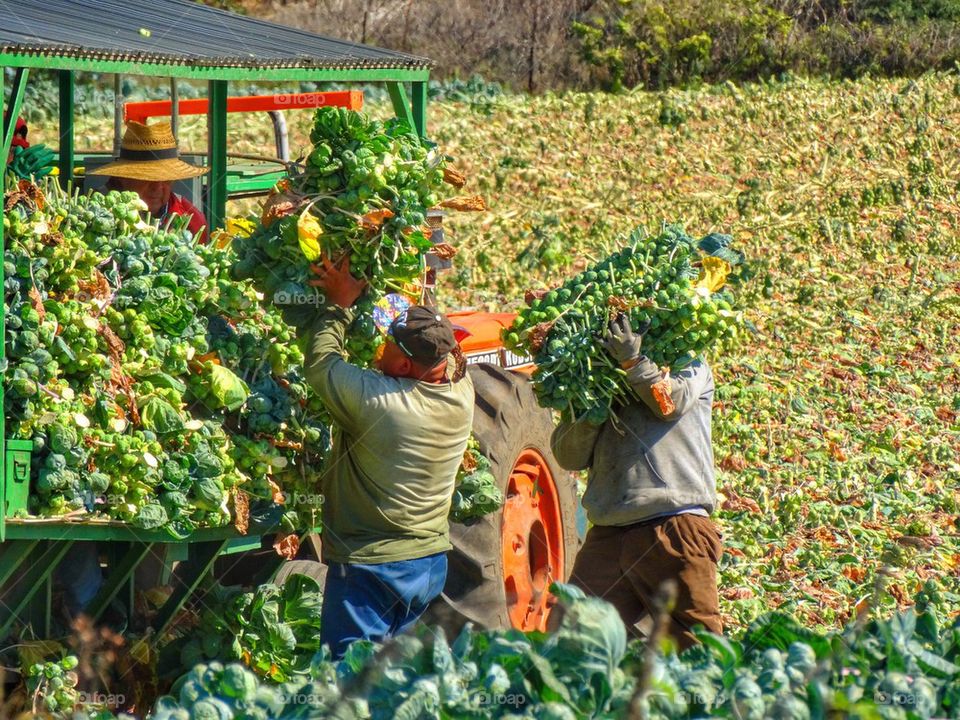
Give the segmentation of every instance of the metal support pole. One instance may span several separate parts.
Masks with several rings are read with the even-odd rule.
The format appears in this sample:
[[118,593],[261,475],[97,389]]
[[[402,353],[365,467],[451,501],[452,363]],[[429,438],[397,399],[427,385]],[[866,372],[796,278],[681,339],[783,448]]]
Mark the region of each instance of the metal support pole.
[[59,86],[59,180],[62,188],[67,188],[73,179],[74,159],[74,127],[73,123],[75,100],[75,85],[74,72],[67,70],[62,70],[58,72]]
[[178,576],[176,586],[170,597],[160,609],[154,620],[155,637],[159,638],[163,636],[167,628],[186,601],[198,587],[206,574],[210,571],[217,557],[228,544],[228,540],[196,542],[190,546],[190,558],[178,571]]
[[209,171],[205,211],[209,231],[224,227],[226,204],[227,100],[228,82],[219,80],[208,82],[208,161]]
[[422,138],[426,138],[427,104],[427,82],[411,82],[412,103],[414,124],[418,134]]
[[1,155],[5,166],[10,151],[17,118],[20,113],[29,72],[27,68],[17,68],[12,87],[10,99],[10,106],[5,111],[3,118],[2,151]]
[[399,82],[388,82],[386,84],[392,103],[396,117],[408,123],[414,129],[416,125],[412,110],[405,91],[404,84]]
[[170,83],[171,107],[171,127],[174,138],[179,141],[179,135],[178,131],[179,121],[179,105],[178,82],[177,78],[171,76]]
[[[10,151],[17,118],[20,113],[29,72],[26,68],[18,68],[11,91],[9,107],[4,107],[3,78],[4,72],[0,67],[0,107],[4,112],[0,113],[2,120],[2,136],[0,136],[0,160],[5,168]],[[6,458],[5,417],[0,414],[0,485],[5,484]],[[6,508],[5,490],[0,489],[0,542],[5,538],[6,522],[5,518]],[[5,326],[4,313],[0,313],[0,336],[5,335]],[[4,383],[0,383],[0,407],[4,401]],[[2,225],[0,222],[0,248],[5,247]],[[0,287],[4,282],[3,271],[0,267]],[[5,355],[4,348],[0,347],[0,359]]]
[[12,584],[4,588],[0,600],[4,618],[0,623],[0,637],[6,637],[17,622],[24,618],[30,607],[31,601],[39,591],[46,591],[46,582],[51,577],[59,563],[73,544],[73,540],[50,540],[39,544],[32,552],[25,564],[27,566],[21,576]]
[[95,620],[99,618],[113,600],[128,582],[137,567],[150,552],[153,547],[152,543],[135,543],[130,543],[127,551],[111,568],[111,572],[94,599],[85,607],[85,612]]
[[274,110],[268,112],[273,124],[277,157],[285,162],[289,160],[289,148],[288,129],[283,112],[278,110]]
[[113,158],[119,157],[121,146],[122,124],[123,126],[122,111],[123,102],[121,98],[121,83],[122,75],[118,73],[114,75],[114,131]]
[[[5,486],[6,482],[5,461],[6,452],[5,429],[5,413],[0,413],[0,544],[5,539],[6,525],[6,509]],[[0,122],[5,117],[5,95],[4,91],[5,77],[5,68],[0,67]],[[4,318],[5,312],[1,312],[0,317],[0,336],[5,337],[5,325]],[[0,221],[0,248],[6,248],[3,230],[3,225]],[[0,407],[4,406],[4,383],[0,383]],[[0,264],[0,287],[5,287],[5,280],[2,264]],[[6,137],[5,132],[0,138],[0,143],[5,145]],[[5,347],[0,347],[0,359],[5,355]],[[5,165],[8,155],[4,154],[1,158]],[[0,562],[4,558],[0,554]]]
[[30,555],[38,544],[39,540],[11,540],[0,545],[0,589],[4,588],[9,580],[13,577],[19,567]]

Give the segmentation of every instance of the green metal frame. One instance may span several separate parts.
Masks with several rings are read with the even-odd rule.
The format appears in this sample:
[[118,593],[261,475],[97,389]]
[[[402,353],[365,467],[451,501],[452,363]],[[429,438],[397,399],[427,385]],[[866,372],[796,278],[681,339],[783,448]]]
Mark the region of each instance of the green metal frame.
[[[59,174],[60,182],[65,186],[72,181],[74,168],[74,144],[73,121],[75,105],[75,77],[73,72],[61,69],[58,73],[59,85]],[[64,132],[64,128],[68,128],[69,132]]]
[[405,121],[412,127],[414,126],[414,117],[411,105],[408,101],[404,85],[400,83],[392,83],[388,85],[388,91],[397,117]]
[[119,522],[65,522],[8,519],[6,526],[6,538],[17,540],[38,540],[67,537],[76,540],[92,540],[125,542],[158,543],[192,542],[216,540],[224,540],[241,537],[233,527],[197,529],[183,540],[179,540],[162,530],[146,530]]
[[404,84],[398,82],[386,84],[397,117],[406,121],[414,128],[421,137],[426,137],[426,120],[427,86],[426,81],[411,82],[412,105],[408,99]]
[[11,105],[9,113],[5,110],[3,118],[3,156],[5,159],[11,147],[13,134],[16,120],[19,115],[22,105],[25,89],[29,75],[29,70],[26,68],[18,68],[16,72],[11,92]]
[[[6,458],[7,454],[6,421],[0,414],[0,639],[17,626],[29,622],[48,635],[51,629],[53,572],[75,542],[109,542],[116,560],[90,608],[97,619],[117,597],[123,598],[128,608],[132,608],[134,571],[156,547],[183,548],[187,562],[178,578],[179,585],[152,623],[160,636],[210,570],[219,555],[260,547],[259,535],[239,536],[233,528],[201,529],[178,542],[162,531],[147,531],[119,523],[72,523],[22,520],[5,517]],[[185,65],[159,62],[134,62],[0,52],[0,68],[16,67],[9,108],[3,99],[4,75],[0,70],[0,111],[5,110],[0,149],[4,161],[9,151],[17,118],[22,108],[24,91],[31,68],[57,71],[59,84],[59,180],[65,187],[72,181],[76,158],[74,141],[75,71],[203,80],[208,82],[208,161],[210,170],[203,204],[211,228],[222,227],[229,190],[241,192],[263,189],[265,182],[274,183],[281,173],[268,173],[260,180],[241,177],[228,179],[226,104],[230,82],[325,81],[386,84],[396,115],[410,123],[420,135],[425,137],[428,69],[247,68]],[[256,580],[267,582],[282,562],[278,555],[274,563],[266,562]],[[4,331],[4,317],[0,312],[0,338]],[[5,278],[0,264],[0,287]],[[45,598],[42,604],[33,601],[39,596]],[[0,247],[3,243],[3,232],[0,224]],[[0,382],[0,405],[3,399],[3,388]],[[0,343],[0,359],[5,351]]]
[[[11,92],[9,109],[5,107],[4,87],[5,73],[0,69],[0,117],[2,124],[0,131],[0,159],[5,165],[10,151],[17,118],[21,108],[29,70],[22,69],[17,70]],[[4,414],[0,412],[0,479],[5,488],[6,482],[6,423]],[[5,510],[4,491],[0,489],[0,541],[4,536]],[[0,337],[5,337],[5,312],[0,315]],[[5,384],[0,382],[0,407],[4,406]],[[5,247],[2,222],[0,224],[0,247]],[[5,356],[5,343],[0,343],[0,358]],[[2,266],[0,266],[0,287],[5,282]]]
[[198,66],[160,62],[140,62],[90,59],[52,55],[39,55],[16,53],[0,53],[0,66],[95,72],[100,73],[168,77],[201,80],[219,80],[253,82],[275,82],[303,80],[364,83],[385,82],[427,82],[430,69],[376,68],[282,68]]
[[225,219],[227,195],[226,191],[227,143],[227,111],[226,113],[228,84],[225,80],[209,81],[208,88],[208,164],[210,168],[206,201],[205,214],[210,228],[221,228]]
[[427,133],[426,125],[427,119],[427,109],[428,83],[424,81],[411,82],[412,94],[412,106],[414,125],[420,137],[427,138]]
[[[37,619],[29,605],[38,592],[43,591],[49,600],[54,570],[75,542],[71,539],[16,542],[8,541],[3,544],[3,553],[0,559],[0,605],[0,637],[6,637],[14,626]],[[46,599],[42,632],[47,636],[50,631],[50,602]]]

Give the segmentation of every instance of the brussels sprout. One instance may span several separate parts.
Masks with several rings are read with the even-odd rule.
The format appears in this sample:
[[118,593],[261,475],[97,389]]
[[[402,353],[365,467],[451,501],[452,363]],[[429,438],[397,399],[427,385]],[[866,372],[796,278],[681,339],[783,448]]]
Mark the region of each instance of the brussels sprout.
[[231,664],[226,667],[220,681],[221,687],[225,696],[249,702],[253,701],[257,692],[257,681],[255,675],[240,664]]
[[810,709],[805,701],[791,694],[785,694],[778,697],[774,703],[770,708],[769,713],[770,720],[809,720],[811,716]]
[[735,684],[730,700],[730,707],[733,717],[739,720],[764,720],[765,706],[760,686],[749,676],[740,676]]
[[807,643],[795,642],[789,646],[787,654],[786,663],[788,670],[795,670],[805,679],[809,679],[815,670],[817,662],[816,653]]
[[233,711],[227,703],[217,698],[211,698],[201,699],[193,705],[191,709],[191,713],[193,720],[233,720]]

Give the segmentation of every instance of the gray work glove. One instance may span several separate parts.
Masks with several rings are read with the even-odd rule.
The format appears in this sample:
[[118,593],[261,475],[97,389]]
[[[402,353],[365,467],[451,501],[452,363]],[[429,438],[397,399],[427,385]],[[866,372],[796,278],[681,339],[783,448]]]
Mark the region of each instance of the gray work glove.
[[621,314],[609,323],[608,330],[605,336],[604,343],[605,347],[612,357],[621,365],[632,363],[640,357],[643,337],[649,327],[649,322],[645,323],[643,327],[637,332],[634,331],[626,314]]

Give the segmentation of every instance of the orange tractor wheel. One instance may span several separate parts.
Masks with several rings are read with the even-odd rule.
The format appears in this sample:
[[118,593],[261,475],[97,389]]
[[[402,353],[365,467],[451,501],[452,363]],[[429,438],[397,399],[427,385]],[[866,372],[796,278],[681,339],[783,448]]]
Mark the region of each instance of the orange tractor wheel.
[[567,581],[580,542],[576,528],[577,496],[575,479],[557,465],[548,445],[554,424],[550,411],[538,406],[527,376],[489,364],[474,364],[469,369],[476,391],[474,434],[506,500],[501,510],[467,524],[451,523],[451,540],[454,548],[450,553],[448,578],[438,614],[447,618],[443,622],[452,630],[466,619],[484,627],[546,631],[552,602],[548,589],[552,581]]

